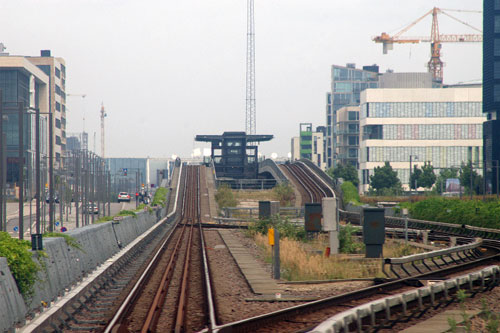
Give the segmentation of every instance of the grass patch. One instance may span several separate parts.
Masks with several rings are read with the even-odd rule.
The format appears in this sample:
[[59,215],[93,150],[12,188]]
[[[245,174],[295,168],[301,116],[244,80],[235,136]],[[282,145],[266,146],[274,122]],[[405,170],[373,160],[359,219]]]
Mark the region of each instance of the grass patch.
[[239,202],[246,201],[279,201],[279,199],[273,189],[269,189],[271,190],[238,190],[233,192],[236,200]]
[[94,224],[108,222],[113,220],[113,217],[109,216],[104,216],[98,219],[98,220],[94,222]]
[[65,241],[67,245],[71,247],[79,250],[83,252],[84,252],[82,247],[81,246],[76,240],[75,238],[69,235],[64,233],[52,232],[47,232],[43,234],[43,237],[57,237],[64,238]]
[[[354,255],[348,255],[344,254],[336,255],[331,255],[329,258],[325,257],[324,252],[328,244],[329,239],[327,234],[317,234],[314,238],[307,241],[283,237],[280,240],[280,255],[282,274],[283,278],[290,281],[319,280],[361,278],[385,277],[382,271],[380,259],[365,259],[362,254]],[[398,257],[409,254],[421,252],[424,250],[388,241],[384,246],[384,257]],[[267,263],[271,261],[271,248],[268,244],[268,239],[266,234],[258,232],[252,234],[253,238],[263,254],[264,259]],[[353,242],[361,243],[359,239],[352,239]]]
[[152,202],[152,206],[159,206],[164,207],[166,203],[167,199],[168,189],[163,187],[161,187],[156,189]]
[[220,210],[226,207],[235,207],[238,205],[238,201],[234,193],[228,185],[221,185],[218,189],[215,195],[215,199]]
[[136,212],[135,212],[131,210],[122,210],[115,216],[133,216],[135,218],[137,217]]

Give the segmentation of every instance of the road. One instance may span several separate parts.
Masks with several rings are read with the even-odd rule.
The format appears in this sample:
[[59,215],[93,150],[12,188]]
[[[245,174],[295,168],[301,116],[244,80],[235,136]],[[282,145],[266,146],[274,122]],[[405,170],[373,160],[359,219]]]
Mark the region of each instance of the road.
[[[19,237],[19,215],[18,203],[7,203],[7,232],[13,237]],[[36,233],[35,219],[36,215],[35,204],[33,201],[31,208],[31,218],[30,215],[30,206],[27,202],[24,207],[24,217],[23,221],[24,229],[24,239],[29,240],[31,239],[31,233]],[[68,230],[76,229],[76,221],[75,206],[71,206],[71,214],[68,213],[68,217],[66,220],[66,214],[64,213],[62,225],[61,225],[59,213],[59,204],[55,204],[56,217],[55,230],[59,231],[63,225]],[[122,210],[135,210],[135,201],[130,202],[122,202],[120,203],[112,202],[110,209],[111,216],[115,215]],[[42,209],[41,228],[43,232],[48,230],[48,205],[45,205],[45,211],[46,215],[43,219],[43,207]],[[80,205],[79,214],[79,223],[82,227],[82,220],[81,207]],[[97,214],[93,216],[96,221],[97,218]],[[91,223],[91,216],[89,216],[89,223]]]

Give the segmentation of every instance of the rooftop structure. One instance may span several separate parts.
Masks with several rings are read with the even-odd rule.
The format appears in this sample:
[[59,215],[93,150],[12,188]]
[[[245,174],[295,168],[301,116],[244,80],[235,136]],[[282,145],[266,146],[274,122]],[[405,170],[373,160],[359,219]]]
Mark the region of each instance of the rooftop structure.
[[247,179],[258,179],[258,148],[254,143],[269,141],[273,138],[273,135],[248,135],[244,132],[224,132],[223,135],[197,135],[195,141],[207,142],[211,142],[211,157],[214,164],[216,173],[218,178]]

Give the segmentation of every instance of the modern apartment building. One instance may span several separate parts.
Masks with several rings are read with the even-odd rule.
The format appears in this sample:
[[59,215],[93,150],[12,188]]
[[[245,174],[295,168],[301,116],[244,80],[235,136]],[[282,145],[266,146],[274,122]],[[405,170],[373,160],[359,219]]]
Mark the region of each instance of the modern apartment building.
[[369,185],[369,176],[374,174],[374,167],[383,166],[387,160],[396,172],[404,187],[408,189],[410,162],[410,157],[414,164],[421,166],[426,162],[430,162],[437,174],[441,168],[454,167],[472,161],[478,172],[482,174],[483,148],[483,123],[487,118],[482,112],[482,88],[424,88],[422,89],[366,89],[361,95],[360,128],[359,175],[361,183],[360,192],[368,191]]
[[3,125],[3,131],[6,136],[7,186],[13,189],[19,180],[19,135],[20,131],[19,122],[19,102],[23,107],[23,134],[25,154],[24,161],[26,186],[25,193],[33,193],[36,188],[34,182],[36,143],[35,127],[36,121],[34,109],[38,108],[42,114],[40,120],[40,142],[42,165],[46,167],[46,156],[48,152],[47,135],[47,121],[45,113],[49,111],[49,78],[42,70],[30,62],[27,58],[20,56],[13,56],[3,53],[0,57],[0,87],[2,99]]
[[323,170],[326,170],[325,156],[324,151],[324,139],[325,127],[321,126],[317,127],[314,132],[312,123],[300,123],[300,137],[293,137],[291,141],[292,154],[292,161],[298,160],[302,158],[306,158],[310,160]]
[[57,169],[62,166],[63,161],[62,157],[66,150],[66,95],[65,91],[66,81],[66,68],[64,58],[52,57],[50,50],[41,50],[41,57],[27,57],[28,60],[40,68],[49,78],[49,97],[50,109],[53,115],[53,122],[52,126],[53,130],[54,154],[55,159],[54,168]]
[[330,168],[335,166],[338,158],[336,125],[337,121],[337,110],[345,106],[359,106],[360,102],[360,93],[367,88],[378,88],[378,66],[374,65],[370,66],[364,66],[363,69],[356,69],[354,64],[348,64],[345,66],[332,65],[331,70],[331,88],[329,93],[327,93],[326,120],[326,167]]
[[488,120],[484,123],[483,132],[484,155],[485,167],[485,175],[488,191],[489,189],[495,194],[500,187],[498,183],[498,176],[500,165],[500,119],[499,115],[500,105],[500,1],[496,0],[483,0],[483,21],[483,111]]
[[358,160],[359,140],[359,114],[360,106],[346,106],[337,110],[337,121],[335,130],[337,146],[337,160],[339,164],[346,165],[351,164],[357,169],[359,166]]

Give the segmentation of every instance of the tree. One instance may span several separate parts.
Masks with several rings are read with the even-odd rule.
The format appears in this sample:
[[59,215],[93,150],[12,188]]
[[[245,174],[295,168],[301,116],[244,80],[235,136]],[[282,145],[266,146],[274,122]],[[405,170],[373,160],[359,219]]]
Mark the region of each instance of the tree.
[[[471,193],[471,191],[476,194],[481,194],[483,189],[483,179],[474,169],[470,160],[468,164],[462,164],[460,175],[460,184],[465,188],[468,193]],[[471,181],[472,183],[472,189],[471,186]],[[472,176],[472,181],[471,179]]]
[[411,186],[410,188],[415,189],[419,187],[430,188],[433,186],[436,180],[436,175],[434,174],[434,170],[430,162],[425,162],[424,166],[420,170],[416,164],[410,178],[410,182]]
[[415,165],[414,164],[414,169],[411,174],[410,179],[410,189],[416,189],[419,185],[420,187],[420,179],[422,175],[422,170],[417,167],[419,166]]
[[344,181],[348,181],[350,182],[356,187],[358,187],[359,183],[358,172],[354,166],[350,164],[343,165],[338,163],[337,167],[327,170],[327,174],[332,178],[336,180],[337,180],[341,177]]
[[376,167],[374,170],[374,175],[370,175],[370,185],[378,192],[384,189],[392,189],[396,190],[401,187],[401,183],[397,176],[397,172],[393,170],[389,162],[386,160],[384,167]]
[[439,193],[446,192],[446,180],[449,179],[453,179],[458,178],[458,169],[456,168],[444,168],[443,170],[442,168],[436,180],[435,185],[435,190]]

